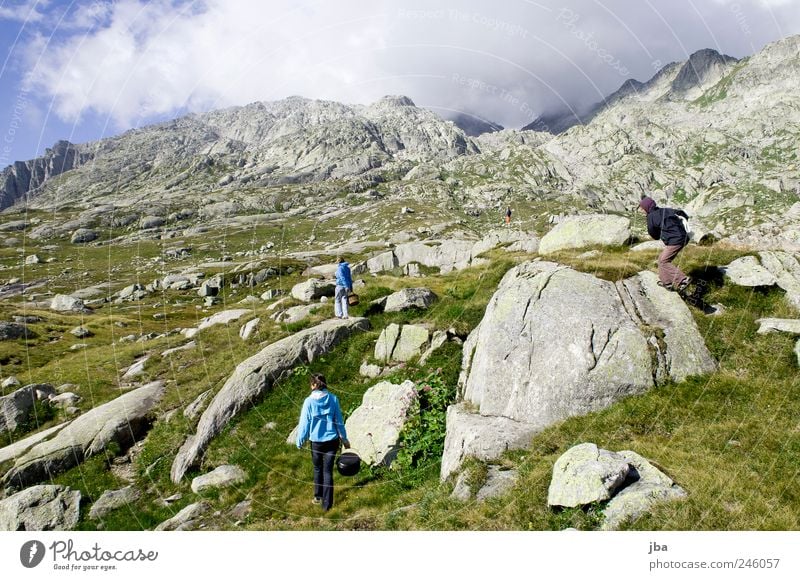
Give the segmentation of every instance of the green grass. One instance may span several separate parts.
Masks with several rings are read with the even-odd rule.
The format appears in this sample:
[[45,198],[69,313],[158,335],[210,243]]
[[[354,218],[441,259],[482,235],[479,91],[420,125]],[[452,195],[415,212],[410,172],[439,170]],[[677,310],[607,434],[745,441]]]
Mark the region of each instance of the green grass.
[[[177,486],[169,480],[172,459],[195,426],[181,414],[184,407],[205,390],[217,391],[240,361],[299,327],[266,323],[257,338],[245,344],[238,336],[239,323],[200,332],[196,349],[174,354],[167,362],[155,356],[146,368],[147,379],[167,379],[168,389],[153,427],[135,461],[136,483],[143,496],[136,504],[114,511],[99,524],[105,529],[151,529],[193,501],[208,500],[217,514],[203,519],[208,528],[274,530],[463,530],[524,530],[597,529],[602,506],[558,511],[547,508],[547,492],[555,460],[571,446],[588,441],[610,450],[630,449],[653,461],[689,493],[687,500],[662,505],[629,527],[642,530],[797,529],[800,525],[800,499],[796,484],[800,461],[800,383],[793,349],[795,338],[781,334],[757,335],[756,319],[766,316],[797,317],[780,290],[759,291],[724,285],[715,268],[744,254],[735,248],[690,246],[679,255],[678,266],[709,284],[708,302],[724,304],[725,313],[711,317],[692,310],[700,331],[720,368],[713,374],[662,386],[622,401],[605,410],[563,421],[538,434],[528,449],[512,451],[493,462],[519,471],[519,481],[507,496],[480,503],[451,500],[452,482],[439,483],[439,460],[404,469],[365,469],[355,478],[336,477],[336,505],[326,516],[310,503],[312,474],[308,449],[300,451],[285,442],[308,390],[308,373],[323,372],[347,415],[358,405],[365,390],[375,383],[357,373],[363,360],[372,361],[372,350],[382,328],[391,323],[426,323],[441,331],[452,327],[463,337],[476,326],[503,273],[524,257],[490,251],[490,266],[423,278],[370,277],[352,314],[369,316],[373,329],[350,338],[331,352],[286,374],[258,403],[232,420],[211,444],[199,467]],[[155,342],[108,347],[113,333],[128,332],[112,325],[118,318],[103,310],[87,321],[99,346],[72,354],[62,333],[73,326],[73,317],[42,313],[46,320],[30,327],[39,334],[18,367],[32,380],[77,382],[86,408],[116,395],[117,372],[145,350],[157,352],[184,341],[174,335]],[[605,249],[592,259],[579,257],[585,250],[547,257],[613,281],[653,267],[657,251],[640,253]],[[81,530],[98,528],[85,515],[102,490],[125,486],[106,468],[110,457],[96,457],[55,480],[81,490],[88,499],[82,507]],[[461,347],[452,341],[431,357],[424,367],[413,360],[390,374],[391,381],[421,380],[435,372],[446,385],[455,386],[461,363]],[[440,297],[430,310],[387,314],[371,313],[369,302],[401,287],[429,286]],[[239,486],[195,496],[188,487],[190,478],[227,462],[244,468],[248,479]],[[149,319],[144,308],[123,319],[139,332],[164,327],[164,322]],[[466,463],[470,487],[478,489],[486,476],[487,466],[473,460]],[[195,321],[200,316],[193,304],[177,309],[168,326]],[[242,523],[227,515],[235,505],[250,500],[252,511]],[[180,500],[167,507],[161,499],[180,492]],[[5,344],[6,353],[20,352],[20,344]],[[177,410],[167,422],[165,413]]]

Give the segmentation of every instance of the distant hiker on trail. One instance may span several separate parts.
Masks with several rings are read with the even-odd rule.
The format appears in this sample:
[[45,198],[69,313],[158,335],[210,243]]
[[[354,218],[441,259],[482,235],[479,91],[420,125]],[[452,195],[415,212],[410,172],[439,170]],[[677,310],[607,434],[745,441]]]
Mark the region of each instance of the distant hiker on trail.
[[336,318],[348,319],[348,294],[352,292],[352,280],[351,271],[349,265],[342,257],[338,257],[337,260],[338,265],[336,273],[335,300],[334,306]]
[[678,254],[689,241],[689,236],[679,216],[688,219],[688,215],[682,210],[677,210],[670,208],[659,208],[651,197],[643,197],[639,203],[639,207],[647,217],[647,226],[648,232],[654,239],[658,239],[664,242],[665,246],[658,259],[658,267],[659,285],[671,290],[684,291],[692,280],[672,263]]
[[506,208],[505,217],[505,222],[507,226],[510,226],[511,217],[512,213],[510,206]]
[[298,449],[301,449],[306,440],[310,440],[314,478],[314,496],[311,503],[321,505],[324,511],[328,511],[333,505],[333,468],[336,454],[341,442],[347,450],[350,447],[338,398],[328,391],[325,376],[318,374],[312,374],[310,380],[311,394],[305,399],[299,419],[296,444]]

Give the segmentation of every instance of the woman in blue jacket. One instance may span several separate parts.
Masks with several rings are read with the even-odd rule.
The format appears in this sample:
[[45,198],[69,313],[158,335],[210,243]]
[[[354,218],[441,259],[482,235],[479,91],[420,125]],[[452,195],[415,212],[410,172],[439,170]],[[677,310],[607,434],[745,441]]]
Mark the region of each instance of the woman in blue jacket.
[[322,505],[323,510],[327,511],[333,506],[333,467],[340,440],[346,449],[350,447],[338,398],[329,392],[324,375],[312,374],[310,381],[311,394],[305,399],[300,416],[296,443],[299,450],[306,440],[310,440],[314,475],[314,494],[313,503]]
[[336,259],[338,264],[336,273],[335,300],[335,316],[339,318],[348,319],[348,294],[352,292],[353,285],[351,271],[348,263],[341,256]]

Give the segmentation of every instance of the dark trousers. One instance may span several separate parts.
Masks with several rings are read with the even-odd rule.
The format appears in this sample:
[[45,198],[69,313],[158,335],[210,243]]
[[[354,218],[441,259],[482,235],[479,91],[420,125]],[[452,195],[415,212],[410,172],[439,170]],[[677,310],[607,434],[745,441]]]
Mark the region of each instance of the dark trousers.
[[339,437],[332,440],[323,442],[312,442],[311,446],[312,460],[314,472],[314,496],[321,499],[321,504],[324,511],[329,510],[333,505],[333,466],[340,442]]
[[672,263],[680,251],[683,249],[684,245],[667,245],[663,250],[658,259],[658,276],[662,284],[670,284],[675,288],[686,276],[679,268]]

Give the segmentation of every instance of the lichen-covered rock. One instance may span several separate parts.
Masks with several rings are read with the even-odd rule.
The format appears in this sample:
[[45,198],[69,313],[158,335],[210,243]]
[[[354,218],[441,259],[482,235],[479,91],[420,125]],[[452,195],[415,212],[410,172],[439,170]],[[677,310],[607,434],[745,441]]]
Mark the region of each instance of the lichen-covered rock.
[[400,335],[400,324],[392,323],[383,329],[376,343],[374,354],[375,359],[384,363],[389,362],[390,361],[398,339]]
[[0,531],[64,531],[74,529],[77,525],[79,517],[80,492],[61,485],[37,485],[28,488],[0,501]]
[[408,412],[417,397],[416,385],[410,380],[399,384],[383,381],[366,390],[361,404],[346,421],[346,427],[351,447],[358,452],[363,462],[368,465],[389,465],[397,455],[399,435],[408,418]]
[[761,266],[757,258],[753,256],[746,256],[737,259],[721,269],[724,273],[734,284],[749,287],[772,286],[776,284],[776,277],[765,268]]
[[406,362],[418,356],[422,353],[422,349],[428,344],[429,338],[429,332],[427,328],[415,325],[402,325],[400,335],[392,352],[391,359],[397,361]]

